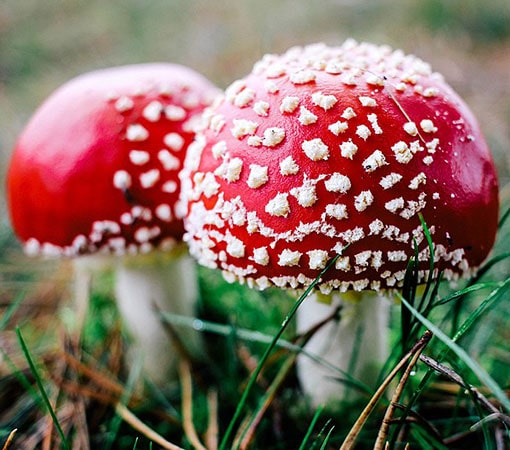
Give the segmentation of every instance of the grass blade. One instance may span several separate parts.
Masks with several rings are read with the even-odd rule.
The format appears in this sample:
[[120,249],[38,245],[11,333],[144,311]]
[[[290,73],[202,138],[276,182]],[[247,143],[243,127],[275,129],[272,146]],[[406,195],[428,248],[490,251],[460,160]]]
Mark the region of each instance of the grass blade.
[[308,428],[306,433],[298,450],[304,450],[308,447],[306,447],[307,443],[310,438],[314,428],[322,412],[324,407],[322,405],[317,408],[317,409]]
[[433,323],[423,316],[406,301],[402,296],[397,294],[399,298],[406,308],[408,308],[417,319],[439,339],[448,347],[448,349],[455,353],[458,357],[477,377],[481,382],[487,386],[505,409],[510,412],[510,401],[502,389],[486,371],[468,355],[466,351],[457,344]]
[[10,304],[8,309],[7,309],[3,315],[0,320],[0,331],[3,331],[14,314],[21,304],[25,297],[25,292],[21,292],[15,297],[14,301]]
[[266,349],[257,366],[253,372],[239,401],[233,416],[228,426],[221,442],[218,450],[225,450],[228,442],[230,439],[235,425],[239,419],[246,404],[249,395],[256,382],[259,375],[270,354],[275,347],[290,321],[296,313],[298,308],[314,288],[323,276],[335,263],[339,256],[338,255],[330,261],[326,267],[310,285],[295,303],[283,321],[280,328],[273,338],[271,342]]
[[40,376],[26,344],[22,335],[20,328],[16,326],[16,333],[26,360],[33,375],[44,403],[61,438],[63,447],[67,450],[70,450],[70,448],[64,433],[61,427],[55,412],[52,406],[43,384]]

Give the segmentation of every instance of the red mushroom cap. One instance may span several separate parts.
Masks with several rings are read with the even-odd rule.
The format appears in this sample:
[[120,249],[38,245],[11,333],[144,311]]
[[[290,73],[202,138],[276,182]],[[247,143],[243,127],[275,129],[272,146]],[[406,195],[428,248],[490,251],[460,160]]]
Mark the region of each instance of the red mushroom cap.
[[425,277],[429,252],[418,213],[423,215],[434,240],[436,266],[443,270],[449,279],[468,274],[485,259],[494,242],[498,215],[498,190],[496,173],[488,147],[471,112],[455,92],[424,61],[387,48],[349,40],[340,47],[330,48],[322,44],[292,49],[280,56],[268,55],[256,64],[251,74],[231,85],[224,96],[208,113],[208,125],[190,147],[182,177],[185,181],[189,214],[185,221],[190,251],[204,266],[222,269],[227,279],[245,281],[260,288],[274,285],[299,289],[310,284],[333,256],[340,254],[335,269],[326,274],[320,288],[325,292],[335,289],[345,290],[382,289],[397,287],[402,284],[408,258],[414,255],[416,241],[422,263],[421,280]]
[[194,138],[192,124],[218,91],[210,82],[192,70],[178,65],[160,63],[125,66],[96,71],[77,77],[56,90],[37,110],[21,134],[14,151],[8,172],[7,186],[9,207],[14,229],[30,254],[63,255],[72,256],[100,251],[118,253],[146,251],[153,247],[168,246],[183,236],[182,220],[175,218],[175,204],[179,196],[180,182],[178,177],[188,145]]

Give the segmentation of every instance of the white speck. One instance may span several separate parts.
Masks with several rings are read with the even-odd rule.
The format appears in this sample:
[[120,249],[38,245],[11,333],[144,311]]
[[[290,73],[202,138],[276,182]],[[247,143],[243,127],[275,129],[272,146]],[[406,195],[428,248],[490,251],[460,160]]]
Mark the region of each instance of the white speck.
[[263,135],[264,137],[262,141],[262,145],[269,147],[273,147],[281,143],[285,137],[285,129],[277,127],[271,127],[273,128],[268,128],[264,131]]
[[373,252],[372,253],[372,258],[370,263],[371,267],[377,270],[384,264],[382,257],[382,251],[375,251]]
[[253,259],[257,264],[265,266],[269,263],[269,255],[266,247],[261,247],[253,250]]
[[115,105],[115,109],[119,112],[125,112],[130,110],[134,107],[134,103],[132,99],[126,96],[122,96],[116,100]]
[[359,292],[360,292],[366,289],[370,282],[369,279],[368,279],[364,278],[366,279],[356,280],[353,283],[353,287],[354,291]]
[[424,147],[421,144],[419,140],[414,140],[416,141],[411,142],[409,146],[410,149],[413,154],[417,153],[418,152],[424,151]]
[[319,138],[315,138],[315,139],[303,141],[301,146],[307,157],[313,161],[326,160],[329,158],[329,149],[327,145]]
[[439,139],[438,138],[434,138],[429,142],[426,143],[426,145],[428,153],[433,154],[436,152],[437,147],[439,143]]
[[354,155],[355,155],[358,150],[358,146],[351,141],[353,140],[348,140],[350,141],[346,141],[341,144],[340,143],[341,156],[352,160]]
[[197,189],[203,193],[207,198],[211,198],[213,196],[217,194],[220,186],[215,177],[212,173],[209,172],[204,175],[203,173],[196,173],[193,180],[196,184]]
[[338,100],[337,99],[334,95],[325,95],[321,92],[316,92],[312,94],[312,101],[315,105],[320,107],[324,109],[326,111],[330,109],[336,104]]
[[383,86],[385,85],[385,81],[383,77],[381,76],[375,75],[377,74],[368,73],[366,77],[366,80],[367,84],[374,86]]
[[370,235],[379,235],[382,230],[384,229],[384,225],[382,221],[380,219],[376,219],[369,224]]
[[148,227],[139,227],[141,228],[137,229],[134,235],[135,240],[140,243],[147,242],[150,240],[150,231]]
[[351,119],[357,116],[353,108],[351,107],[347,107],[343,112],[341,116],[343,118],[347,120]]
[[172,212],[170,206],[167,204],[159,204],[155,209],[155,215],[161,220],[165,222],[170,222],[172,219]]
[[411,189],[415,190],[418,189],[419,185],[421,184],[425,184],[427,179],[425,174],[422,172],[421,172],[413,178],[410,182],[408,187]]
[[141,125],[139,124],[132,124],[127,127],[126,133],[126,137],[128,141],[137,142],[141,141],[145,141],[149,136],[149,134],[148,130]]
[[282,99],[280,106],[280,112],[285,113],[293,113],[296,109],[298,107],[299,103],[300,102],[299,97],[291,96],[287,96]]
[[305,107],[301,105],[300,110],[300,114],[298,119],[301,124],[304,125],[309,125],[313,124],[317,122],[318,117],[310,111]]
[[428,97],[429,98],[437,96],[439,92],[437,88],[431,87],[427,87],[429,88],[424,89],[423,94],[424,97]]
[[401,250],[397,250],[399,251],[388,251],[387,254],[388,260],[392,262],[406,261],[408,258],[406,252]]
[[350,179],[346,176],[337,172],[335,172],[324,183],[326,188],[330,192],[338,192],[343,194],[347,192],[351,187],[351,183]]
[[260,116],[268,116],[268,112],[270,107],[269,103],[268,103],[264,101],[258,101],[253,105],[253,109],[256,114]]
[[226,252],[230,255],[235,258],[243,258],[245,254],[245,246],[243,242],[239,239],[234,237],[231,237],[226,247]]
[[292,251],[288,249],[285,249],[280,253],[279,258],[278,265],[283,266],[290,267],[299,265],[299,262],[302,255],[302,253],[298,251]]
[[368,208],[373,202],[374,201],[374,197],[370,190],[366,190],[368,191],[362,191],[359,195],[355,196],[354,205],[357,211],[361,212]]
[[354,255],[355,260],[355,264],[359,266],[368,266],[370,257],[371,257],[372,251],[370,250],[366,250],[361,252]]
[[162,186],[162,191],[166,193],[173,193],[177,191],[178,186],[177,182],[170,180],[172,181],[166,181]]
[[287,217],[290,211],[290,207],[288,201],[288,193],[278,193],[275,197],[266,204],[265,211],[269,214],[276,217]]
[[332,132],[333,134],[337,136],[342,133],[345,132],[348,128],[348,122],[338,121],[328,126],[328,130]]
[[359,125],[356,130],[356,134],[361,138],[366,141],[371,134],[371,132],[369,128],[365,125]]
[[113,179],[113,185],[118,189],[124,190],[130,187],[132,183],[132,179],[129,173],[123,170],[120,170],[115,172]]
[[34,257],[32,256],[36,256],[40,253],[41,249],[41,248],[40,244],[38,240],[34,238],[29,238],[24,244],[24,252],[29,256]]
[[255,147],[259,147],[262,145],[262,141],[263,141],[261,137],[256,135],[252,135],[247,138],[247,144],[250,146]]
[[313,270],[317,270],[324,269],[327,263],[328,259],[328,252],[323,250],[312,250],[307,253],[309,260],[309,267]]
[[389,211],[395,214],[398,210],[403,208],[405,203],[403,198],[402,197],[398,197],[398,198],[393,199],[385,203],[385,208]]
[[297,173],[299,172],[299,167],[292,157],[290,155],[280,162],[280,173],[285,176],[298,174]]
[[139,180],[140,178],[140,183],[143,188],[150,188],[154,186],[156,184],[160,177],[160,171],[157,169],[153,169],[141,174],[140,175]]
[[295,188],[291,189],[290,193],[296,198],[300,206],[305,207],[310,207],[314,205],[317,200],[316,189],[314,185],[308,184]]
[[220,114],[215,114],[211,116],[210,116],[208,120],[208,128],[213,131],[217,133],[218,133],[222,130],[226,123],[224,119],[224,116]]
[[214,172],[223,178],[230,183],[231,182],[235,182],[239,180],[243,165],[243,162],[241,158],[235,157],[228,161],[226,161]]
[[[383,232],[382,237],[389,240],[398,240],[398,238],[400,234],[400,229],[397,227],[393,225],[389,225],[387,226],[386,226]],[[404,203],[403,199],[401,199],[401,206],[399,207],[403,207]],[[396,207],[395,212],[397,208]]]
[[341,77],[341,82],[346,85],[351,86],[357,86],[356,75],[349,73],[346,74],[343,74]]
[[440,194],[436,192],[432,194],[432,198],[435,200],[438,200],[440,198]]
[[348,218],[347,208],[346,205],[342,204],[329,204],[327,205],[326,206],[326,210],[325,210],[327,215],[336,219],[340,220]]
[[211,151],[214,158],[217,159],[223,158],[227,151],[227,145],[226,141],[222,140],[217,142],[211,147]]
[[135,165],[143,165],[149,161],[150,160],[150,156],[149,152],[141,150],[131,150],[129,153],[129,158],[131,162]]
[[161,114],[163,110],[163,106],[160,102],[155,100],[146,105],[144,109],[143,108],[142,116],[147,120],[151,122],[156,122],[161,118]]
[[185,109],[179,106],[173,105],[167,105],[164,110],[166,118],[171,121],[180,121],[185,119],[187,114]]
[[327,73],[334,74],[338,74],[342,73],[343,69],[343,65],[340,62],[332,60],[334,61],[328,61],[325,68],[324,69]]
[[366,172],[372,172],[381,167],[388,164],[383,153],[379,150],[375,150],[369,157],[364,160],[362,165]]
[[266,92],[273,94],[277,93],[279,90],[278,85],[272,80],[267,80],[264,85]]
[[381,134],[384,132],[383,131],[379,125],[378,122],[378,118],[376,114],[374,113],[370,114],[368,114],[367,117],[376,135],[377,134]]
[[351,259],[347,256],[343,256],[338,258],[335,263],[335,268],[342,271],[347,272],[351,269],[351,266],[349,260]]
[[241,92],[246,86],[246,84],[244,80],[236,80],[230,84],[225,90],[225,99],[231,103],[233,103],[237,94]]
[[176,170],[181,167],[181,162],[178,158],[173,155],[166,149],[163,149],[159,151],[157,156],[165,171]]
[[233,119],[233,128],[231,128],[231,132],[234,137],[240,139],[247,135],[251,135],[254,134],[259,124],[256,122],[244,119]]
[[267,68],[266,72],[266,76],[269,78],[277,78],[286,74],[286,69],[284,65],[282,64],[274,64]]
[[438,130],[437,128],[432,121],[433,120],[428,119],[424,119],[420,122],[420,126],[424,132],[428,133],[432,133],[437,131]]
[[268,166],[262,166],[255,164],[250,164],[250,171],[249,176],[247,182],[248,186],[255,189],[262,186],[267,183],[268,179]]
[[377,106],[377,103],[375,99],[371,97],[365,96],[360,96],[358,98],[362,106],[367,107],[373,107]]
[[122,223],[124,225],[132,225],[133,221],[133,218],[131,214],[127,212],[125,212],[121,214],[120,219],[120,223]]
[[412,136],[416,136],[418,133],[418,129],[415,122],[406,122],[403,127],[406,133]]
[[164,136],[163,140],[166,146],[175,151],[179,151],[183,148],[185,141],[183,137],[180,134],[174,132],[170,133],[169,133]]
[[255,97],[255,91],[250,88],[246,88],[241,91],[235,95],[233,104],[238,107],[242,108],[247,106],[252,102]]
[[411,161],[412,157],[413,159],[413,154],[410,149],[408,145],[408,144],[403,141],[399,141],[391,147],[391,148],[395,155],[396,159],[399,163],[406,164]]
[[381,178],[380,182],[379,183],[381,187],[386,190],[390,188],[400,181],[402,179],[402,175],[401,175],[397,173],[393,172],[388,175]]
[[317,78],[316,77],[315,73],[311,70],[307,69],[303,69],[298,71],[291,74],[289,78],[290,78],[290,81],[294,84],[305,84],[313,81]]
[[431,165],[433,162],[433,157],[429,155],[423,158],[423,163],[426,165]]

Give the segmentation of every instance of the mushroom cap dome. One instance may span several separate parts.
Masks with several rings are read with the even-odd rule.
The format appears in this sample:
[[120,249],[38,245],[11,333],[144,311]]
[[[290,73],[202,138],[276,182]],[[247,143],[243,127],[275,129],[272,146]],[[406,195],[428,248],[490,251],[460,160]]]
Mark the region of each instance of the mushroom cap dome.
[[175,214],[175,204],[179,196],[180,184],[178,173],[182,166],[187,147],[194,137],[192,124],[218,91],[208,80],[192,70],[176,64],[155,63],[124,66],[90,72],[69,81],[51,94],[33,115],[19,137],[9,166],[7,180],[8,203],[13,227],[29,254],[62,255],[70,256],[98,252],[122,254],[147,251],[154,247],[170,247],[183,236],[183,223]]
[[221,269],[228,280],[244,281],[261,289],[273,285],[289,288],[303,288],[310,284],[333,257],[340,254],[335,267],[326,273],[320,284],[322,292],[390,288],[401,286],[409,257],[414,256],[416,244],[421,263],[419,277],[424,280],[430,255],[420,218],[421,213],[434,241],[436,266],[450,279],[467,275],[483,261],[494,243],[498,216],[498,184],[492,156],[476,121],[464,102],[427,63],[401,51],[351,40],[336,48],[321,44],[292,48],[282,55],[264,55],[248,76],[234,82],[206,113],[207,123],[190,148],[182,174],[184,202],[187,207],[185,239],[192,253],[204,266]]

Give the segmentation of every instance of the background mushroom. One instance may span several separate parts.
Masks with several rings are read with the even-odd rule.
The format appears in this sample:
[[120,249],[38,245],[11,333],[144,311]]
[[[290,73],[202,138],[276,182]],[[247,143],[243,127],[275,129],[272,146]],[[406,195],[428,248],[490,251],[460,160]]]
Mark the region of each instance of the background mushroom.
[[[185,238],[192,253],[203,266],[220,269],[227,280],[240,282],[259,289],[274,287],[299,290],[309,285],[332,258],[339,255],[334,270],[330,270],[319,283],[319,291],[298,310],[298,329],[305,331],[342,305],[341,318],[321,328],[305,347],[342,371],[354,366],[353,376],[372,385],[377,375],[372,366],[385,354],[388,304],[383,299],[389,290],[401,288],[408,260],[418,249],[420,282],[427,278],[429,251],[418,213],[422,213],[434,240],[436,266],[449,281],[472,274],[488,254],[494,242],[498,215],[497,179],[490,152],[471,112],[455,92],[424,61],[397,50],[349,40],[339,47],[328,47],[322,44],[293,48],[281,56],[265,55],[248,76],[231,84],[224,96],[207,114],[208,125],[189,149],[182,177],[188,209]],[[301,356],[298,366],[300,382],[315,404],[343,396],[343,387],[335,380],[339,373]]]
[[[178,176],[188,145],[194,138],[192,127],[199,114],[217,92],[211,83],[191,69],[171,64],[141,64],[107,69],[85,74],[70,81],[53,93],[37,110],[21,134],[11,159],[7,183],[9,208],[13,227],[29,255],[74,258],[79,274],[86,273],[100,262],[103,255],[114,255],[117,273],[115,290],[119,308],[135,343],[134,348],[143,356],[146,373],[156,382],[166,379],[167,371],[172,368],[175,354],[153,308],[181,314],[193,314],[197,296],[194,267],[181,241],[184,225],[174,214],[180,188]],[[192,349],[197,337],[188,336],[185,343]]]

